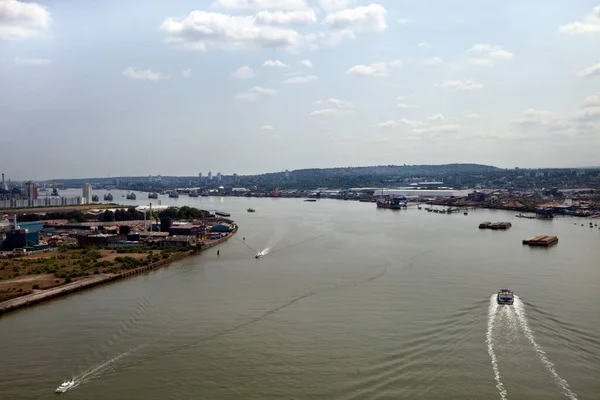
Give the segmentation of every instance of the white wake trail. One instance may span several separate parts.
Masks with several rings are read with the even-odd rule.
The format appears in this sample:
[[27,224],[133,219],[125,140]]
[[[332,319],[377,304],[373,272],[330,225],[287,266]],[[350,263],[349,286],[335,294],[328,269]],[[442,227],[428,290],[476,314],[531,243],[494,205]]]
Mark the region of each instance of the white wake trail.
[[565,395],[572,400],[577,400],[577,396],[570,388],[566,380],[560,377],[554,369],[554,365],[548,358],[544,350],[535,340],[533,331],[529,328],[525,312],[525,307],[518,296],[515,296],[514,307],[520,324],[527,338],[533,346],[540,360],[553,377],[555,381],[562,389]]
[[146,345],[141,345],[120,354],[89,369],[78,376],[74,377],[75,387],[87,382],[100,375],[107,370],[110,366],[145,346]]
[[490,303],[488,313],[488,323],[486,337],[486,342],[492,366],[494,373],[494,377],[496,382],[496,386],[502,400],[506,400],[507,392],[502,382],[498,366],[497,358],[494,350],[493,339],[493,329],[496,317],[498,307],[495,294],[490,299]]

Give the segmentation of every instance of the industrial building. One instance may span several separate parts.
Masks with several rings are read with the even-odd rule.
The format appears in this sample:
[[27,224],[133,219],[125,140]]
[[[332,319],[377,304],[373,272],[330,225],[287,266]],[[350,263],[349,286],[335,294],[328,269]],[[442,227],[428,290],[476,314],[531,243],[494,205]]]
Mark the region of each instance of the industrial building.
[[82,199],[83,197],[84,204],[92,204],[92,185],[89,183],[84,183],[82,186],[82,190],[83,194]]

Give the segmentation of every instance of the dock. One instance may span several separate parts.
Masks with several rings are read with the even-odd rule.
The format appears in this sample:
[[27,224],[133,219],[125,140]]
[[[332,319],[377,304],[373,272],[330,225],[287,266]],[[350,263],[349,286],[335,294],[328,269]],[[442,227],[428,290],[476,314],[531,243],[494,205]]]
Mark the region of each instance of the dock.
[[523,240],[522,242],[524,245],[548,247],[557,243],[558,241],[558,236],[553,236],[541,235],[539,236],[531,237],[531,238]]

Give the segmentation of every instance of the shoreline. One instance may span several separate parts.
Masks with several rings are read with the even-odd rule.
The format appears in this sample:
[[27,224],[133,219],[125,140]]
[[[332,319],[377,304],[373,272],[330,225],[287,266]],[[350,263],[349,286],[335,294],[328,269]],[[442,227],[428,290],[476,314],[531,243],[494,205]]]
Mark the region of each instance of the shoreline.
[[198,244],[198,250],[190,250],[184,253],[178,254],[168,259],[155,262],[145,266],[115,274],[103,274],[68,283],[52,288],[0,302],[0,317],[6,313],[42,303],[46,301],[73,293],[137,275],[159,268],[166,266],[172,263],[202,252],[223,243],[227,241],[237,232],[238,228],[236,223],[233,230],[226,236],[206,243]]

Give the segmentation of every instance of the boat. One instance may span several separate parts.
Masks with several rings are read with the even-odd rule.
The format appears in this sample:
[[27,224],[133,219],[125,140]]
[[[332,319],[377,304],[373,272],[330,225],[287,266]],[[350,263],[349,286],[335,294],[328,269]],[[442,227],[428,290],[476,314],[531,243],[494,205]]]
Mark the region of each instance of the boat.
[[75,384],[73,378],[62,383],[55,391],[55,393],[63,393],[72,388]]
[[498,291],[497,298],[497,303],[503,305],[513,305],[514,303],[514,295],[512,290],[507,289],[503,288]]
[[169,192],[169,197],[172,198],[179,198],[179,194],[176,190],[172,190],[174,191]]
[[104,195],[104,200],[107,201],[112,201],[113,199],[113,195],[110,193],[108,193]]
[[199,195],[197,191],[195,190],[191,190],[193,191],[189,192],[189,197],[198,197]]
[[262,254],[261,253],[257,253],[255,256],[256,259],[258,259],[262,257]]
[[316,199],[309,198],[304,200],[306,202],[315,202],[318,200]]
[[148,198],[151,199],[158,199],[158,193],[154,192],[152,192],[148,194]]
[[221,211],[217,211],[218,212],[214,212],[216,213],[214,214],[225,217],[228,217],[232,214],[225,212]]
[[492,223],[493,222],[487,221],[479,224],[479,229],[486,229],[490,227],[491,227]]
[[92,201],[94,202],[98,202],[99,200],[99,196],[95,194],[95,195],[92,196]]
[[135,193],[131,192],[129,193],[128,193],[126,198],[130,200],[135,200],[136,198],[136,197]]
[[55,186],[55,189],[54,187],[51,193],[51,196],[59,196],[58,190]]
[[251,208],[249,208],[248,207],[247,212],[251,212],[251,213],[255,212],[255,209]]
[[377,208],[396,209],[401,209],[403,205],[400,198],[392,198],[388,200],[384,199],[385,200],[378,200],[376,204],[377,204]]

